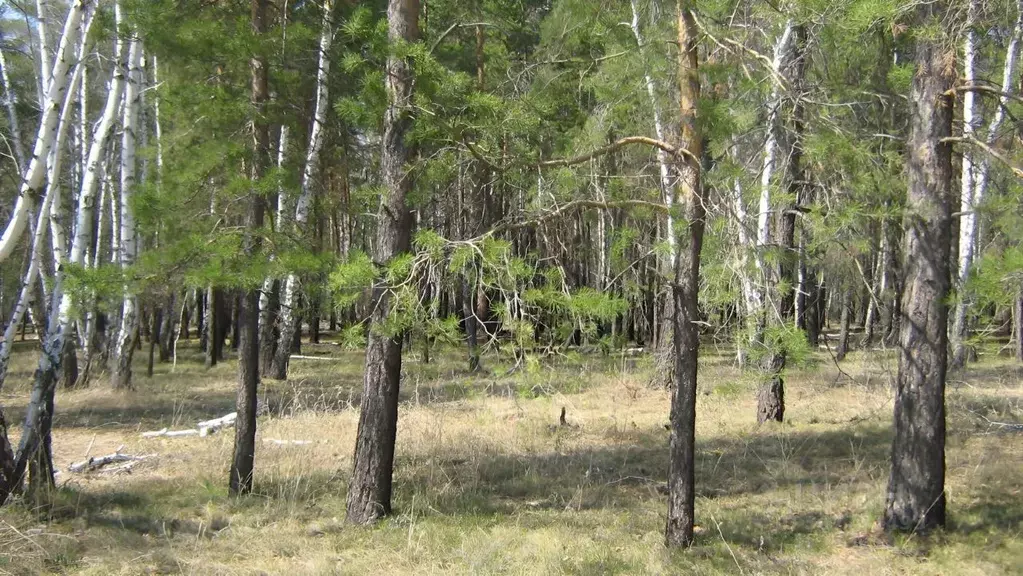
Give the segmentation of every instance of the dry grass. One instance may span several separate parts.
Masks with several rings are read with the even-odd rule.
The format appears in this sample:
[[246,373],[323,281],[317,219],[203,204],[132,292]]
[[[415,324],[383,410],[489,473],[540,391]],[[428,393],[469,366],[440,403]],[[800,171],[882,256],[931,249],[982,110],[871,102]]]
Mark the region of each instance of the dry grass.
[[[259,421],[261,438],[315,441],[307,447],[259,443],[256,495],[235,500],[225,494],[232,433],[205,438],[141,439],[139,431],[187,425],[231,411],[234,397],[233,363],[203,371],[194,350],[185,351],[174,374],[164,364],[153,379],[137,377],[138,391],[124,394],[110,391],[101,380],[90,389],[59,394],[54,443],[57,466],[124,446],[127,452],[160,454],[125,475],[61,474],[60,489],[44,507],[21,502],[0,510],[0,574],[74,573],[87,574],[456,574],[460,573],[567,574],[1006,574],[1023,572],[1023,473],[1023,438],[988,422],[1023,422],[1023,386],[1017,366],[992,354],[949,389],[948,489],[952,524],[946,533],[886,542],[872,534],[887,478],[892,361],[885,353],[855,354],[839,370],[827,363],[788,375],[786,424],[756,427],[752,384],[730,365],[729,357],[708,351],[702,363],[698,415],[698,542],[686,552],[668,552],[661,544],[665,501],[667,393],[646,387],[647,359],[634,363],[599,357],[572,357],[511,377],[467,377],[454,350],[429,366],[407,359],[399,426],[395,486],[395,516],[373,528],[355,528],[343,525],[345,494],[358,415],[362,356],[326,346],[306,346],[305,353],[331,354],[339,360],[295,360],[293,381],[267,383],[263,393],[270,411]],[[18,355],[3,400],[11,420],[19,419],[34,355],[28,348]],[[556,426],[561,406],[567,407],[569,427]],[[507,367],[490,358],[495,375]]]

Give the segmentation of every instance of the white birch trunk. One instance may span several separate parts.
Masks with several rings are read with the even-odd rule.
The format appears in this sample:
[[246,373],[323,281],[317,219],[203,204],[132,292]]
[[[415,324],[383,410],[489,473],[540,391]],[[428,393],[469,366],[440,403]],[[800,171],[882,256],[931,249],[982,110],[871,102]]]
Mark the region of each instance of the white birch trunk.
[[21,189],[10,219],[0,239],[0,262],[4,261],[12,254],[26,227],[30,211],[35,203],[46,177],[46,162],[57,135],[61,104],[70,78],[71,66],[76,59],[73,52],[81,30],[81,23],[91,0],[75,0],[69,12],[53,66],[32,157],[25,171]]
[[11,134],[12,145],[19,174],[23,174],[26,166],[25,154],[25,150],[21,135],[17,111],[17,97],[9,78],[8,65],[6,58],[2,50],[0,50],[0,79],[2,79],[5,97],[5,106],[7,110]]
[[[121,154],[120,225],[120,249],[119,258],[122,271],[134,264],[137,254],[137,237],[131,200],[136,184],[136,150],[139,128],[139,113],[142,77],[141,72],[141,44],[137,38],[131,38],[129,48],[127,84],[124,95],[124,109]],[[131,387],[131,365],[139,324],[137,296],[131,292],[130,287],[126,285],[124,289],[121,323],[114,353],[115,368],[112,374],[112,383],[115,388]]]
[[71,114],[78,87],[86,67],[83,62],[84,57],[88,50],[88,34],[94,19],[90,10],[83,18],[77,55],[77,60],[68,89],[66,91],[58,123],[58,128],[54,144],[51,148],[48,159],[47,188],[46,195],[51,197],[48,216],[51,235],[52,259],[54,270],[59,269],[67,256],[67,241],[65,233],[66,212],[61,189],[61,175],[66,139],[72,123]]
[[39,70],[39,104],[41,109],[45,106],[46,96],[50,79],[51,71],[51,59],[52,57],[47,35],[46,26],[48,18],[48,13],[45,0],[36,0],[37,15],[36,20],[36,30],[39,43],[39,53],[40,57]]
[[750,337],[752,342],[760,342],[762,329],[760,326],[762,314],[766,313],[769,270],[764,260],[764,252],[771,241],[770,226],[771,204],[771,185],[775,169],[780,127],[780,112],[783,87],[781,83],[782,73],[793,32],[793,22],[790,18],[785,24],[782,32],[775,44],[772,62],[771,75],[773,83],[770,99],[768,103],[767,136],[764,145],[755,244],[753,249],[757,278],[755,283],[751,281],[751,312],[747,319],[750,326]]
[[[984,155],[978,164],[973,161],[971,150],[967,147],[963,152],[960,232],[958,253],[957,286],[960,296],[957,301],[953,323],[954,363],[961,365],[966,358],[965,341],[968,332],[967,313],[971,302],[965,291],[966,283],[977,255],[978,229],[977,210],[985,197],[990,167],[990,158]],[[1023,30],[1023,0],[1017,0],[1017,19],[1005,54],[1000,97],[984,138],[985,145],[993,145],[1004,120],[1006,107],[1014,95],[1014,82]],[[975,48],[972,28],[968,28],[964,48],[964,62],[965,83],[972,86],[976,81],[974,69]],[[963,97],[964,137],[974,137],[979,119],[975,118],[974,105],[974,92],[968,90]],[[968,12],[968,27],[974,23],[977,0],[971,0]]]
[[[324,0],[323,5],[323,19],[320,40],[317,79],[317,94],[313,120],[302,179],[302,190],[295,207],[294,230],[296,234],[300,234],[308,220],[309,209],[312,201],[314,181],[318,177],[320,156],[323,142],[325,120],[330,105],[328,90],[328,77],[330,65],[329,54],[333,36],[331,17],[332,11],[332,0]],[[274,370],[276,376],[281,379],[286,378],[288,361],[298,320],[295,311],[297,306],[300,283],[298,276],[292,273],[287,276],[282,292],[280,312],[281,326]]]
[[[658,148],[657,155],[662,193],[667,209],[667,226],[666,235],[673,254],[675,244],[674,221],[672,211],[674,200],[674,187],[672,182],[671,169],[667,154],[664,150]],[[644,74],[645,86],[652,110],[655,132],[658,140],[666,142],[664,126],[661,119],[660,108],[657,102],[657,90],[655,81],[648,70]],[[639,25],[639,13],[636,0],[630,0],[632,12],[631,27],[642,59],[645,53],[645,47]]]
[[[269,276],[264,281],[259,300],[259,310],[258,323],[260,338],[264,340],[272,339],[272,328],[270,324],[273,320],[270,308],[270,295],[273,290],[274,278]],[[282,219],[287,216],[285,189],[280,185],[277,192],[277,203],[275,215],[277,230],[281,231]],[[286,126],[281,126],[281,129],[278,148],[277,167],[282,169],[286,156],[288,130]],[[270,259],[274,258],[272,253]]]
[[[96,193],[101,184],[100,177],[108,140],[113,127],[122,98],[125,79],[124,64],[124,40],[118,36],[115,47],[115,63],[102,116],[90,142],[88,157],[79,191],[79,207],[76,215],[75,234],[72,244],[69,260],[76,264],[83,264],[86,252],[91,248],[93,234],[92,226]],[[121,17],[120,1],[115,6],[115,21],[120,27]]]
[[160,112],[159,81],[159,68],[157,55],[152,56],[153,75],[154,101],[153,105],[154,111],[154,133],[156,140],[156,149],[157,179],[158,183],[162,183],[162,178],[164,163],[163,159],[162,136],[162,128]]
[[44,198],[33,229],[32,242],[28,268],[22,280],[22,284],[17,302],[4,332],[3,340],[0,344],[0,389],[2,389],[8,369],[11,352],[17,331],[34,296],[34,290],[41,266],[49,209],[53,197],[48,193]]

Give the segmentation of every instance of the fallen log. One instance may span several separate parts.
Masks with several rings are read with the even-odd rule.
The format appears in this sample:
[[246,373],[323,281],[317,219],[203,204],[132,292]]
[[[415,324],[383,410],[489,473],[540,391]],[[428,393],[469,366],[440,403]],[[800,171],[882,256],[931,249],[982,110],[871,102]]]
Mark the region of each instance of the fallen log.
[[171,430],[165,427],[159,430],[153,431],[142,432],[140,436],[144,438],[165,437],[197,436],[204,437],[215,432],[220,429],[233,426],[237,419],[237,412],[233,412],[224,416],[209,420],[198,422],[194,429]]
[[121,447],[115,453],[103,456],[95,457],[91,457],[84,461],[71,464],[68,468],[69,472],[76,473],[87,472],[97,470],[109,464],[123,462],[131,462],[135,463],[156,456],[156,454],[140,455],[133,455],[120,453]]
[[144,438],[149,438],[165,436],[168,437],[191,436],[199,435],[199,429],[169,430],[168,428],[164,428],[156,431],[144,432],[140,435]]
[[197,425],[200,437],[205,437],[212,433],[213,433],[222,428],[234,426],[237,419],[237,412],[233,412],[219,418],[200,422]]
[[313,441],[303,440],[286,440],[267,438],[263,439],[264,443],[268,443],[280,446],[286,446],[290,445],[301,446],[309,445],[313,444]]

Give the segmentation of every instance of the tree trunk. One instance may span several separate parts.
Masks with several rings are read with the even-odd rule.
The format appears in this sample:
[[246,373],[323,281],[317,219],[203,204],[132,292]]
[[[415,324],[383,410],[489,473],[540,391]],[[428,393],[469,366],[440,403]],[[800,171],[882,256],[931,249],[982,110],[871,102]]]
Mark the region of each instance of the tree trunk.
[[784,381],[781,373],[785,360],[785,355],[780,353],[770,355],[764,360],[765,366],[761,369],[765,380],[758,389],[758,397],[757,420],[759,425],[769,421],[783,422],[785,408],[784,399]]
[[694,158],[703,158],[703,138],[697,116],[697,103],[700,97],[698,62],[697,28],[692,11],[693,0],[677,0],[678,21],[681,136],[680,146],[691,154],[680,165],[679,193],[685,208],[685,220],[688,224],[689,240],[684,247],[679,242],[675,249],[675,285],[673,289],[673,342],[675,353],[674,380],[670,419],[670,455],[668,479],[668,506],[665,536],[668,547],[685,547],[693,543],[695,491],[695,438],[697,371],[699,351],[699,307],[700,265],[705,219],[701,167]]
[[[315,180],[319,175],[320,155],[324,139],[324,127],[329,106],[328,79],[330,64],[329,52],[333,37],[332,16],[332,0],[324,0],[323,5],[323,14],[318,61],[316,102],[307,155],[302,177],[302,191],[295,208],[294,231],[295,235],[301,235],[308,220],[309,211],[313,200]],[[281,298],[280,335],[271,369],[272,378],[280,380],[286,379],[296,325],[300,323],[300,317],[297,312],[300,281],[297,274],[291,273],[285,280]]]
[[1016,351],[1017,360],[1023,363],[1023,290],[1020,290],[1016,297],[1014,304],[1014,319]]
[[[951,239],[952,176],[951,145],[942,141],[952,135],[953,101],[950,92],[956,79],[948,66],[947,49],[939,35],[921,34],[916,38],[914,75],[910,97],[910,132],[908,140],[908,187],[903,254],[904,286],[901,309],[904,317],[899,330],[900,352],[894,412],[894,432],[891,473],[887,493],[883,524],[887,531],[926,531],[945,524],[945,381],[947,364],[948,320],[947,298],[950,286],[949,262]],[[940,25],[948,9],[945,1],[918,5],[919,28]]]
[[840,361],[844,360],[848,352],[850,323],[852,313],[851,309],[852,305],[852,294],[851,290],[845,290],[841,303],[840,329],[836,352],[836,360]]
[[[976,360],[976,348],[968,342],[970,326],[969,308],[973,305],[973,297],[967,291],[967,281],[978,254],[979,233],[977,212],[985,196],[991,159],[985,155],[979,162],[973,159],[973,150],[968,148],[963,151],[958,249],[958,264],[956,281],[957,297],[952,331],[953,351],[951,368],[958,369],[964,367],[968,361]],[[1016,87],[1014,80],[1020,44],[1023,39],[1023,0],[1018,0],[1017,5],[1017,18],[1013,33],[1006,50],[999,100],[985,137],[985,142],[989,147],[996,143],[1005,115],[1005,111],[1013,96]],[[974,63],[975,53],[973,23],[980,8],[979,0],[971,0],[969,4],[964,46],[964,84],[971,85],[975,83]],[[974,116],[974,92],[966,91],[963,95],[963,138],[973,138],[980,120]]]
[[[398,395],[401,365],[401,336],[384,334],[379,331],[390,313],[391,301],[387,287],[379,283],[373,287],[373,302],[366,356],[364,385],[354,460],[353,473],[347,497],[347,518],[350,523],[366,524],[391,513],[391,487],[398,412]],[[383,264],[410,248],[411,218],[406,203],[406,196],[411,187],[411,179],[406,165],[411,155],[406,139],[412,123],[413,68],[409,59],[401,58],[391,53],[387,59],[385,79],[388,102],[383,124],[384,132],[381,159],[382,180],[385,190],[378,214],[374,260]],[[419,0],[388,0],[388,41],[393,45],[405,42],[415,42],[419,36]]]
[[[137,38],[132,38],[129,44],[127,83],[125,94],[121,157],[120,247],[119,254],[120,265],[123,271],[134,264],[137,252],[137,234],[131,199],[136,185],[136,153],[140,99],[142,79],[140,66],[141,58],[141,44]],[[113,369],[111,374],[112,386],[117,389],[132,387],[131,366],[139,329],[138,297],[125,285],[122,309],[121,324],[116,343]]]
[[222,349],[223,341],[221,337],[221,320],[223,304],[223,299],[220,290],[211,286],[206,290],[207,298],[206,319],[205,324],[207,347],[206,347],[204,364],[207,369],[214,367],[222,357]]
[[[233,456],[229,478],[229,494],[248,494],[252,490],[255,446],[257,399],[259,379],[259,287],[248,288],[241,304],[238,361],[238,391],[236,403],[237,420]],[[251,165],[252,185],[246,211],[243,250],[246,257],[255,257],[261,246],[258,231],[263,225],[265,207],[261,192],[256,189],[257,181],[263,177],[269,156],[269,129],[264,116],[264,110],[269,97],[267,61],[260,53],[250,59],[251,77],[251,97],[254,110],[253,126],[254,147]],[[265,35],[268,0],[251,0],[251,20],[253,31],[257,36]]]
[[5,261],[13,252],[28,223],[30,212],[46,179],[47,163],[51,149],[55,143],[62,106],[73,66],[78,61],[73,51],[82,29],[80,25],[91,0],[74,0],[68,14],[52,68],[34,148],[29,164],[25,169],[21,188],[9,221],[0,239],[0,262]]
[[474,373],[480,371],[480,358],[478,340],[478,323],[472,303],[473,299],[472,297],[473,291],[468,279],[462,278],[462,310],[464,318],[466,337],[466,341],[468,352],[468,363],[469,371]]
[[152,378],[154,370],[154,364],[156,357],[156,350],[160,348],[163,310],[162,307],[154,306],[151,312],[150,334],[147,367],[147,377]]

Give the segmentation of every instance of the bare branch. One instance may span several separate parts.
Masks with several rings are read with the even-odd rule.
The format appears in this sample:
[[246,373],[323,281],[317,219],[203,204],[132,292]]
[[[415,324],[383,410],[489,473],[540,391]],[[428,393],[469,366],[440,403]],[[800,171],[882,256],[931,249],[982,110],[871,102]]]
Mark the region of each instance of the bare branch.
[[1004,155],[986,144],[974,138],[968,137],[946,137],[940,141],[944,143],[963,143],[975,146],[1000,162],[1012,171],[1017,178],[1023,179],[1023,169],[1016,166]]

